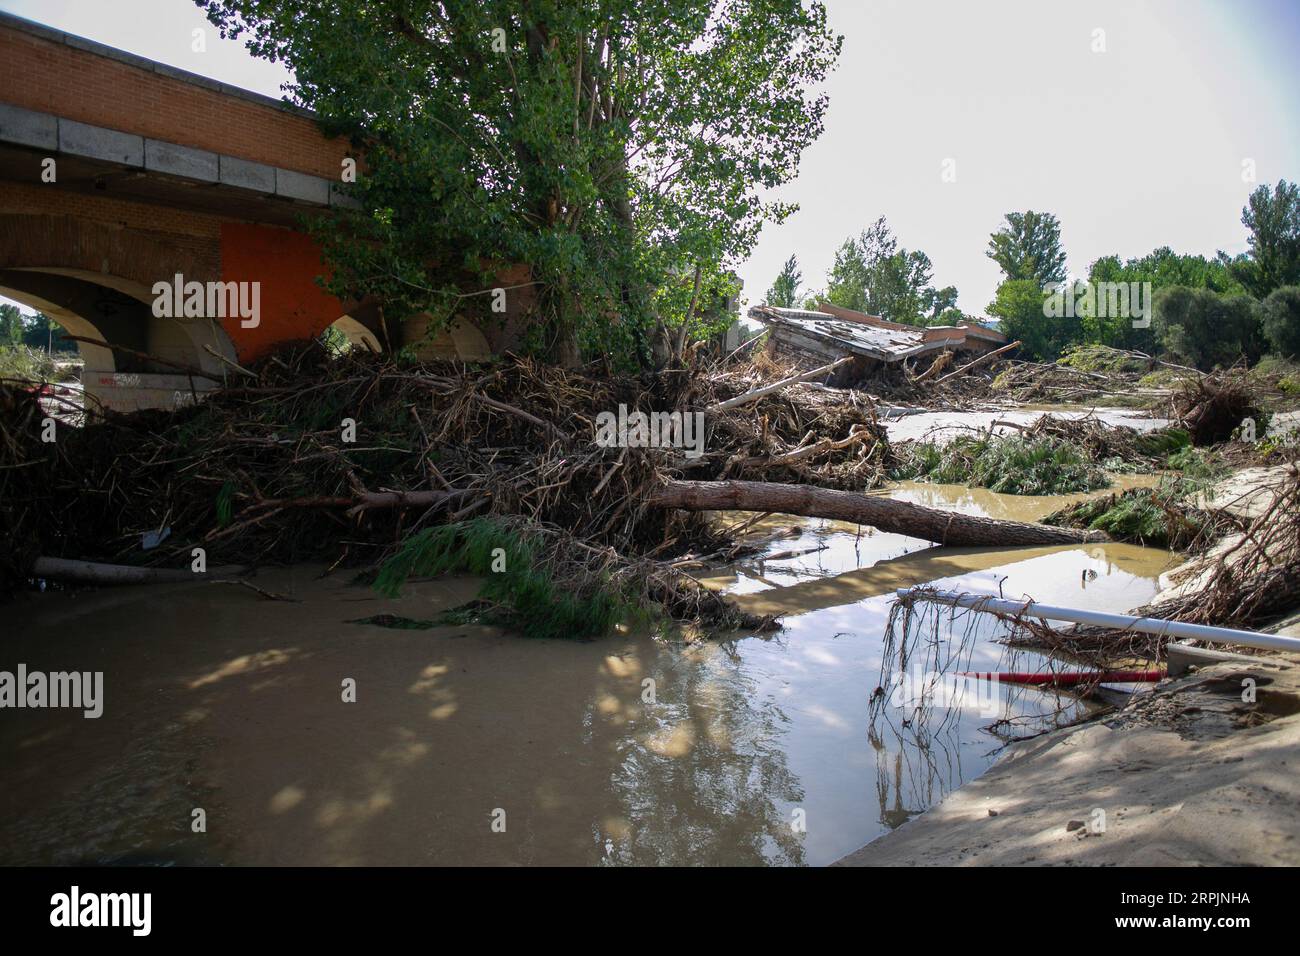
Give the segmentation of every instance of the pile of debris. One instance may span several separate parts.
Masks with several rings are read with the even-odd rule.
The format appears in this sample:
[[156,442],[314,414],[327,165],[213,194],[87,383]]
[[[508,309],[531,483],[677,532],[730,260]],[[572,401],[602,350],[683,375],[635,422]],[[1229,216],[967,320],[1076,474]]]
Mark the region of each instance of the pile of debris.
[[881,482],[891,452],[873,402],[866,395],[740,371],[671,371],[645,376],[594,376],[511,357],[491,366],[415,365],[355,352],[338,359],[315,344],[285,349],[253,365],[244,381],[183,409],[104,417],[81,428],[59,426],[54,441],[42,441],[42,411],[33,396],[13,389],[0,396],[0,530],[11,547],[0,559],[0,575],[8,588],[33,578],[37,559],[84,560],[178,571],[189,567],[197,547],[210,565],[256,566],[310,560],[377,571],[429,528],[451,527],[453,535],[486,527],[466,523],[489,517],[504,538],[528,537],[547,567],[573,570],[572,554],[582,554],[580,580],[557,579],[589,598],[607,582],[636,582],[633,597],[669,609],[698,608],[708,623],[729,624],[743,619],[670,564],[727,547],[702,511],[767,511],[842,519],[951,544],[1041,544],[1085,540],[1079,531],[963,516],[863,493]]

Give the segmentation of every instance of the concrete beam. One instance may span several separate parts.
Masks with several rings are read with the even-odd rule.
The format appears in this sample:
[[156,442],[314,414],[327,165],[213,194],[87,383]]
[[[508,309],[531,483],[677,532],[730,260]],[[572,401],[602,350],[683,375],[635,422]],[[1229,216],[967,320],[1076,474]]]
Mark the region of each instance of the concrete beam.
[[35,112],[7,104],[0,103],[0,140],[21,145],[55,152],[58,148],[58,119],[52,115]]
[[200,181],[215,183],[219,181],[219,157],[216,153],[147,138],[144,145],[145,155],[145,169]]
[[144,166],[144,139],[140,136],[106,128],[86,124],[59,117],[58,122],[58,151],[74,155],[131,166]]
[[330,200],[330,182],[324,178],[277,168],[275,172],[276,183],[275,190],[276,195],[300,201],[321,205],[328,205]]
[[1167,663],[1167,673],[1170,678],[1183,676],[1194,667],[1203,667],[1222,662],[1231,662],[1249,666],[1267,666],[1277,663],[1271,659],[1193,646],[1180,642],[1171,642],[1166,645]]
[[267,165],[222,154],[219,158],[219,181],[223,184],[270,194],[275,192],[276,182],[276,168]]
[[328,179],[229,156],[180,144],[157,140],[0,103],[0,143],[49,151],[121,166],[142,167],[148,171],[203,182],[224,185],[313,205],[354,208],[360,205]]

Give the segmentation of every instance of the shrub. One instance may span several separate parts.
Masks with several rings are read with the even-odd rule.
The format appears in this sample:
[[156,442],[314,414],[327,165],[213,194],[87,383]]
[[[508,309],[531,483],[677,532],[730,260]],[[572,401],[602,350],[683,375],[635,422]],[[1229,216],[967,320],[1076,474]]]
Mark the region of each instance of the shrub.
[[1260,303],[1263,335],[1273,350],[1285,357],[1300,358],[1300,286],[1287,286],[1276,289]]
[[967,484],[1005,493],[1028,495],[1064,494],[1106,487],[1111,482],[1104,471],[1090,460],[1083,451],[1071,443],[1047,438],[1026,438],[1019,436],[972,437],[964,436],[941,445],[930,442],[915,443],[905,448],[903,463],[892,471],[893,478],[912,478],[942,483]]

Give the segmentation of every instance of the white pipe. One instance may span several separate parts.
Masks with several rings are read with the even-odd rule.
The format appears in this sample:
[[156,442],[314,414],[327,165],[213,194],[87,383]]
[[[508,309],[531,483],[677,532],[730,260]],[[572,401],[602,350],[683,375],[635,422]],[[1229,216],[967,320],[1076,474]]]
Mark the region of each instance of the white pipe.
[[896,591],[898,598],[919,598],[945,604],[1012,615],[1021,615],[1184,638],[1300,653],[1300,639],[1240,630],[1166,620],[1047,605],[1028,601],[1013,601],[982,594],[903,588]]

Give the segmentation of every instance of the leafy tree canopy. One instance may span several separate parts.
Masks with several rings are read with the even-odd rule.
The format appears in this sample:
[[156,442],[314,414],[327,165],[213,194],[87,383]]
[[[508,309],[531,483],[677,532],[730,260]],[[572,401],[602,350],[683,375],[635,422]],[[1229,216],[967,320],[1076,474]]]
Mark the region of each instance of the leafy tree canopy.
[[1029,210],[1023,213],[1011,212],[1006,214],[1004,223],[997,232],[991,234],[987,256],[997,262],[1008,280],[1035,280],[1041,286],[1066,279],[1066,256],[1061,244],[1059,222],[1056,215]]
[[1280,287],[1300,284],[1300,187],[1280,179],[1275,190],[1265,184],[1258,187],[1251,195],[1242,213],[1242,223],[1248,228],[1250,255],[1233,261],[1235,272],[1249,292],[1261,299]]
[[1022,357],[1042,361],[1054,361],[1066,346],[1078,340],[1078,320],[1066,320],[1047,316],[1044,304],[1048,293],[1037,279],[1005,279],[997,289],[995,300],[987,308],[988,314],[997,319],[1000,329],[1011,341],[1021,341],[1019,353]]
[[363,210],[349,222],[317,227],[333,270],[331,289],[344,295],[374,294],[407,310],[446,315],[465,306],[464,290],[485,287],[503,263],[527,263],[539,297],[538,348],[557,356],[582,341],[589,350],[643,361],[656,317],[673,326],[696,320],[692,305],[726,291],[729,267],[749,254],[762,223],[784,219],[793,208],[762,196],[794,177],[801,152],[821,131],[827,99],[815,91],[838,57],[842,40],[829,29],[823,4],[778,0],[195,0],[226,37],[245,37],[254,54],[287,64],[296,73],[291,96],[317,113],[328,132],[350,136],[365,158],[354,192]]
[[795,255],[791,255],[786,261],[766,296],[766,304],[781,308],[793,308],[799,300],[799,293],[802,280],[802,274]]
[[838,251],[828,277],[826,299],[834,305],[875,315],[894,321],[917,325],[936,324],[944,311],[954,307],[958,296],[957,289],[951,286],[936,290],[931,283],[934,268],[926,253],[900,248],[885,219],[881,217],[858,237],[846,239]]
[[1152,324],[1159,342],[1165,349],[1202,369],[1209,369],[1217,365],[1227,366],[1244,357],[1252,362],[1263,354],[1263,344],[1256,304],[1249,296],[1239,294],[1222,296],[1208,289],[1194,289],[1173,285],[1156,293]]
[[1263,333],[1270,347],[1279,354],[1287,357],[1300,359],[1300,286],[1284,286],[1273,291],[1260,305]]

